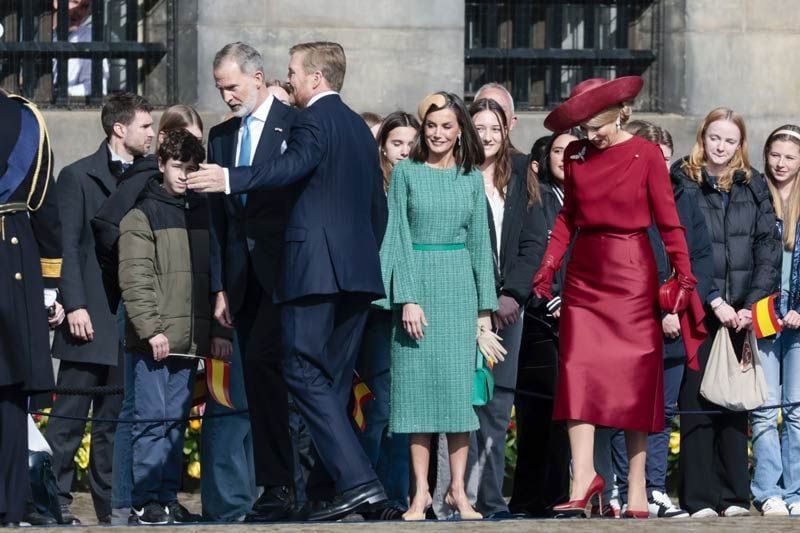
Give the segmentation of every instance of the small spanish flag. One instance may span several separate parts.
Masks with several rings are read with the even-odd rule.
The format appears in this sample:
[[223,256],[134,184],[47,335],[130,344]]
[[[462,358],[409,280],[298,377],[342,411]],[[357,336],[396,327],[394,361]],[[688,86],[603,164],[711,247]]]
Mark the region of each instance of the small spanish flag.
[[205,371],[197,373],[192,393],[192,399],[191,406],[196,407],[206,402],[208,395],[208,388],[206,382]]
[[357,372],[354,372],[353,384],[352,388],[353,394],[353,403],[352,416],[354,421],[360,430],[360,431],[364,432],[366,428],[366,422],[363,410],[363,405],[368,401],[373,399],[374,395],[365,383],[361,379]]
[[218,403],[232,409],[234,408],[230,398],[230,362],[224,361],[209,357],[206,360],[206,382],[209,394]]
[[756,338],[760,339],[774,335],[781,331],[782,327],[778,319],[778,315],[776,309],[778,294],[776,293],[760,300],[752,305],[752,320]]

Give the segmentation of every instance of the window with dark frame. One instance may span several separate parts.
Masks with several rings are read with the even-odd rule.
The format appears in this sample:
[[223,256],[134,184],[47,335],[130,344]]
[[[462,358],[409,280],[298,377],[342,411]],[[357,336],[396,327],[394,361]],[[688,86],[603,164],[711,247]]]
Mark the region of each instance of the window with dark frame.
[[659,111],[659,72],[656,56],[661,37],[661,0],[554,0],[524,1],[467,0],[465,24],[465,96],[469,101],[482,85],[489,82],[498,82],[509,88],[518,111],[550,110],[567,98],[576,84],[591,77],[613,78],[625,75],[643,75],[646,80],[645,93],[637,100],[638,108],[649,111]]
[[123,90],[145,95],[154,105],[165,105],[173,100],[172,68],[174,44],[174,23],[177,0],[154,1],[150,0],[18,0],[0,0],[0,24],[2,28],[0,39],[0,86],[8,92],[20,94],[45,107],[76,107],[101,105],[105,96],[114,91]]

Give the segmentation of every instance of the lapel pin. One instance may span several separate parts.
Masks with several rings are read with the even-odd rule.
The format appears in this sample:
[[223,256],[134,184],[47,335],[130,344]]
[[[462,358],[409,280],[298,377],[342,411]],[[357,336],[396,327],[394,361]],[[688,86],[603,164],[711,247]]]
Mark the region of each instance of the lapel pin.
[[283,129],[279,127],[275,127],[274,130],[274,131],[279,132],[283,132]]

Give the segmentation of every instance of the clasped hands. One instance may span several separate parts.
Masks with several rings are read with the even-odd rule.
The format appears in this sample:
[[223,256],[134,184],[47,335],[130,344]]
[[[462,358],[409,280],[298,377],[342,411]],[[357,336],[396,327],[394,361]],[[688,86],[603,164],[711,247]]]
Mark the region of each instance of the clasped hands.
[[[491,316],[489,312],[481,312],[478,318],[476,338],[479,350],[489,364],[494,364],[499,361],[503,361],[507,352],[500,342],[502,339],[492,331]],[[403,305],[402,324],[404,329],[411,339],[419,340],[424,337],[423,327],[429,326],[423,310],[417,303],[408,303]]]
[[737,311],[720,297],[719,297],[710,302],[710,305],[719,322],[725,327],[734,329],[738,332],[744,329],[750,329],[752,326],[752,314],[750,309],[744,308]]

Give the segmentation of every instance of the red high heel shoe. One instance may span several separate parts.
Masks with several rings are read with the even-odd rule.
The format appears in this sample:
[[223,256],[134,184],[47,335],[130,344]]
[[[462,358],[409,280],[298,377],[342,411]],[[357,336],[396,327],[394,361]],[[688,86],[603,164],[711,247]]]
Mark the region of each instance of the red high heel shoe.
[[565,515],[565,516],[581,514],[582,512],[586,517],[586,509],[590,501],[596,493],[598,497],[600,509],[602,509],[602,496],[605,486],[603,478],[596,474],[589,486],[582,499],[573,500],[553,506],[553,511],[557,514]]
[[626,510],[623,514],[622,518],[627,519],[649,519],[649,511],[640,511]]

